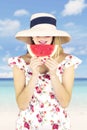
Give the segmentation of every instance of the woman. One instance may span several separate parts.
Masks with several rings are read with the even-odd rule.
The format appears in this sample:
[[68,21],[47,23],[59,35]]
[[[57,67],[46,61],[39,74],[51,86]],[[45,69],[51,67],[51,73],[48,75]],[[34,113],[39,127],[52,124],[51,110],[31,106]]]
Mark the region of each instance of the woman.
[[61,44],[66,43],[70,41],[70,36],[67,32],[59,30],[56,29],[56,19],[53,15],[46,13],[36,13],[38,14],[33,14],[30,20],[30,29],[21,31],[16,34],[16,38],[26,43],[29,48],[29,44],[36,44],[34,45],[40,44],[47,45],[54,44],[58,46],[56,53],[51,57],[46,57],[45,60],[40,57],[36,57],[36,56],[32,57],[29,52],[26,54],[22,56],[11,58],[9,60],[9,64],[13,69],[14,86],[15,86],[16,99],[20,112],[19,112],[16,126],[16,130],[70,130],[70,122],[69,117],[65,108],[68,106],[71,99],[73,83],[74,81],[74,68],[76,68],[81,62],[81,60],[74,56],[69,54],[64,53]]

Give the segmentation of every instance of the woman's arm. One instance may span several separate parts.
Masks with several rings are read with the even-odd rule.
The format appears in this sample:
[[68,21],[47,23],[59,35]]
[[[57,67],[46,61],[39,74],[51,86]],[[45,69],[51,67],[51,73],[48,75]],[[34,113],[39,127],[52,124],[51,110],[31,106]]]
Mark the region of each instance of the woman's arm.
[[63,73],[62,82],[62,84],[59,79],[60,78],[56,75],[56,71],[58,67],[58,63],[53,59],[51,58],[47,60],[45,64],[49,69],[49,71],[51,79],[52,84],[55,94],[56,97],[60,103],[62,107],[65,107],[63,108],[67,107],[70,101],[72,93],[72,88],[74,80],[74,65],[65,69]]
[[16,99],[19,109],[23,110],[27,108],[28,105],[31,100],[34,90],[35,84],[37,80],[37,76],[39,75],[35,74],[37,75],[33,74],[31,77],[31,79],[30,79],[28,84],[27,85],[26,87],[25,79],[25,75],[23,70],[21,70],[16,66],[14,66],[13,69],[14,84],[15,87]]
[[39,72],[39,65],[40,65],[42,64],[40,60],[37,58],[35,57],[31,59],[30,66],[32,70],[32,74],[33,73],[30,79],[28,84],[26,86],[26,81],[25,72],[22,70],[21,70],[16,66],[13,67],[13,72],[14,82],[16,95],[16,99],[19,109],[22,109],[23,110],[27,108],[29,103],[31,100],[34,90],[35,85],[37,81],[37,79]]
[[66,69],[65,70],[63,74],[62,83],[60,81],[58,77],[55,72],[53,74],[53,71],[51,72],[50,73],[52,83],[56,98],[57,98],[61,105],[61,106],[65,108],[66,107],[67,107],[70,101],[72,93],[72,89],[74,80],[74,66],[72,66]]

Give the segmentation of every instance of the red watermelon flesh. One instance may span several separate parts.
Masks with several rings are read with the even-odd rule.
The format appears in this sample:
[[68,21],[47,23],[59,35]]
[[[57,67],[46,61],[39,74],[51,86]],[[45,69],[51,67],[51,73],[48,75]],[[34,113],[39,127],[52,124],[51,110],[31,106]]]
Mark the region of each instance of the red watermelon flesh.
[[54,55],[57,48],[57,45],[44,45],[38,44],[40,45],[28,45],[28,50],[31,56],[36,56],[40,57],[53,56]]

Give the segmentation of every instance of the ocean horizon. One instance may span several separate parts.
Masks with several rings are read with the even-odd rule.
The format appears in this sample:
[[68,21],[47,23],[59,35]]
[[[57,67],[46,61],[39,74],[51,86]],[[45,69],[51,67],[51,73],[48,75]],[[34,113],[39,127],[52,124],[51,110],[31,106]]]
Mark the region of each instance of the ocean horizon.
[[[73,86],[72,95],[72,96],[70,104],[71,107],[75,107],[75,108],[79,106],[80,107],[87,108],[87,97],[86,99],[87,93],[87,78],[75,78]],[[13,106],[15,101],[16,101],[15,98],[15,90],[13,78],[0,78],[0,104],[5,104],[5,105],[9,103],[10,102],[12,102]]]
[[[75,80],[87,80],[87,77],[76,77]],[[13,78],[0,78],[0,80],[13,80]]]
[[[74,102],[72,104],[78,103],[84,105],[83,104],[83,101],[85,106],[85,102],[87,105],[87,97],[86,99],[87,91],[87,78],[75,78],[74,81],[72,95],[72,100],[70,101]],[[1,96],[0,101],[4,99],[5,99],[6,95],[8,100],[9,96],[11,96],[13,99],[15,96],[14,83],[13,78],[0,78],[0,98]],[[80,100],[80,103],[79,102],[78,100]]]

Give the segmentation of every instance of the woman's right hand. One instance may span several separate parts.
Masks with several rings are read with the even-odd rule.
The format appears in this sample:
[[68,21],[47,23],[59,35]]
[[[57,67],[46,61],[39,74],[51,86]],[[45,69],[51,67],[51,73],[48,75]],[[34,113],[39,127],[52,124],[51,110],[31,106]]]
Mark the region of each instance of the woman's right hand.
[[30,66],[34,75],[35,72],[35,74],[39,74],[39,69],[41,64],[42,65],[41,59],[37,57],[32,57],[30,61]]

